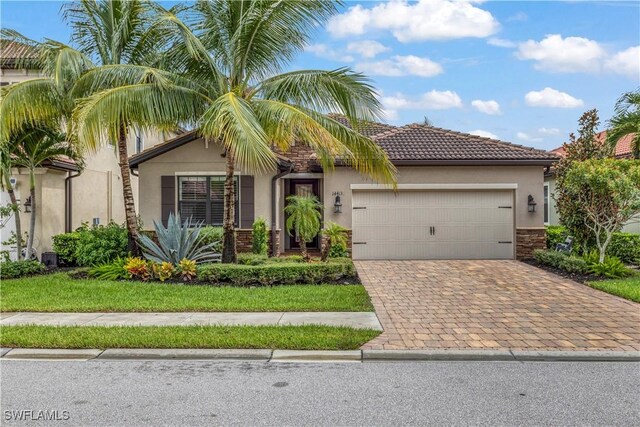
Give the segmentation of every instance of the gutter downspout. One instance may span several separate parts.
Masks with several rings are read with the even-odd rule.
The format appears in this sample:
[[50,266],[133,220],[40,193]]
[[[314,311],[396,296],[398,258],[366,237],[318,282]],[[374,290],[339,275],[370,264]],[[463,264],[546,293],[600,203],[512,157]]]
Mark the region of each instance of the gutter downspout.
[[72,179],[80,176],[81,172],[76,173],[78,174],[72,175],[70,171],[65,179],[65,233],[68,233],[72,231],[72,195]]
[[276,243],[277,232],[276,227],[277,223],[276,222],[277,200],[276,199],[276,186],[277,180],[293,172],[293,165],[289,165],[288,169],[282,171],[276,175],[272,177],[271,184],[271,238],[272,245],[271,252],[271,256],[276,256],[277,252]]

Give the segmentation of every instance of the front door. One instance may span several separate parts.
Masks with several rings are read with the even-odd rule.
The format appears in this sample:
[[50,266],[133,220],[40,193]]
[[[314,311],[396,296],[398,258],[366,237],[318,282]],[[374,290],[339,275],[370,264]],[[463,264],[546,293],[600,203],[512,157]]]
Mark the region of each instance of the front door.
[[[290,179],[288,189],[287,196],[293,195],[304,196],[314,196],[319,199],[319,184],[318,179]],[[300,246],[298,237],[294,235],[289,237],[289,248],[299,248]],[[307,243],[307,248],[319,248],[318,236],[311,241],[312,242]]]

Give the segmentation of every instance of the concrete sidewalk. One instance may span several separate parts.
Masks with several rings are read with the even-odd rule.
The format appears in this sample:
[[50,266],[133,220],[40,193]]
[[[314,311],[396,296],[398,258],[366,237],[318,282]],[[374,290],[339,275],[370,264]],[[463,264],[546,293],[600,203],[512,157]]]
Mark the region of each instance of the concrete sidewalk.
[[20,312],[18,313],[3,313],[0,322],[0,326],[25,325],[68,326],[184,326],[207,325],[248,326],[275,325],[281,326],[288,325],[297,326],[310,324],[332,326],[345,326],[360,329],[383,330],[375,313],[371,312],[234,312],[230,313],[214,312],[208,313],[204,312],[122,313],[50,313]]

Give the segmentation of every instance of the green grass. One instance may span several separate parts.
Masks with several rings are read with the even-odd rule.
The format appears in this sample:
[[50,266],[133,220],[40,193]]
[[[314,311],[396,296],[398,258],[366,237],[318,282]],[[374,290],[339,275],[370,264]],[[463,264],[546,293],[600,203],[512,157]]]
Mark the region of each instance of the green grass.
[[620,279],[588,282],[587,284],[592,287],[611,294],[616,295],[629,300],[640,303],[640,275],[636,275],[636,276],[624,279]]
[[11,280],[2,280],[0,287],[0,311],[5,312],[25,311],[42,312],[174,312],[187,311],[224,312],[245,311],[249,312],[270,311],[373,311],[369,296],[362,285],[293,285],[270,287],[248,288],[110,281],[87,279],[72,279],[62,273]]
[[381,333],[375,330],[355,329],[344,327],[335,327],[306,325],[306,326],[181,326],[155,327],[130,327],[20,326],[4,326],[0,338],[0,346],[5,347],[36,348],[65,348],[69,349],[90,348],[104,349],[109,348],[260,348],[272,349],[341,350],[356,349]]

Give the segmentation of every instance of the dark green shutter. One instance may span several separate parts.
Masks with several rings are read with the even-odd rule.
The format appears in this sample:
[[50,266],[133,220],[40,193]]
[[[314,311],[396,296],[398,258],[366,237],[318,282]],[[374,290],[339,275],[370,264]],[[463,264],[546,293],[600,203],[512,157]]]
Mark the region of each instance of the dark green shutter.
[[172,211],[175,215],[175,198],[176,176],[161,176],[161,218],[162,222],[166,227],[168,220],[169,216]]
[[252,227],[254,220],[254,176],[242,175],[240,178],[240,228],[245,229],[253,228]]

